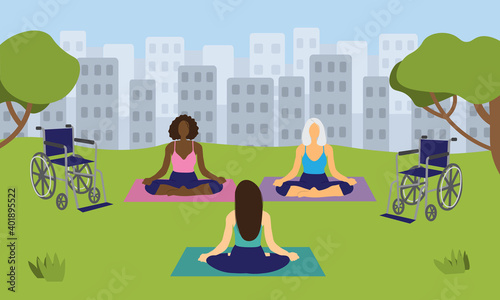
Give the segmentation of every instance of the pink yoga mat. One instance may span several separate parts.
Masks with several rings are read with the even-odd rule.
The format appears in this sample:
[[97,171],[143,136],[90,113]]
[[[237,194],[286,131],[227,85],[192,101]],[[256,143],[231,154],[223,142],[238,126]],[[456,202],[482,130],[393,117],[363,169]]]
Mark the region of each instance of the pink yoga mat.
[[125,202],[234,202],[234,198],[236,187],[235,183],[232,179],[228,179],[223,185],[222,191],[216,194],[210,195],[182,196],[153,195],[146,192],[144,183],[142,184],[143,179],[136,179],[131,188],[124,201]]

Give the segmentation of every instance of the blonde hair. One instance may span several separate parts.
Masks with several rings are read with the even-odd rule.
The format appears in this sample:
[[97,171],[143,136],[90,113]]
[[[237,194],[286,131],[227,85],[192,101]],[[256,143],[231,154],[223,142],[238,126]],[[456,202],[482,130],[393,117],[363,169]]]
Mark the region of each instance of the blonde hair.
[[324,126],[320,120],[316,118],[311,118],[306,121],[302,133],[302,143],[306,146],[310,145],[311,143],[311,137],[309,133],[309,130],[312,124],[317,124],[319,128],[319,134],[317,140],[318,146],[322,146],[326,145],[327,140],[326,139],[326,135],[325,131]]

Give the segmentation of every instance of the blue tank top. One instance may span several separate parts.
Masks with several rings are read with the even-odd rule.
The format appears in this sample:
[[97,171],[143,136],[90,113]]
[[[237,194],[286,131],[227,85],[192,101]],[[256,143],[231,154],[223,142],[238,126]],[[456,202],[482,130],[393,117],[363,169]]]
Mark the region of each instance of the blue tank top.
[[323,148],[323,152],[321,156],[316,160],[314,161],[309,158],[306,151],[307,147],[306,145],[305,150],[305,152],[302,159],[303,168],[303,172],[307,174],[324,174],[325,172],[325,168],[327,164],[327,159],[324,150],[324,145]]
[[252,247],[258,247],[261,245],[261,241],[262,225],[261,227],[258,235],[254,240],[250,241],[246,241],[241,235],[238,228],[237,223],[234,227],[235,237],[235,245],[239,247],[251,248]]

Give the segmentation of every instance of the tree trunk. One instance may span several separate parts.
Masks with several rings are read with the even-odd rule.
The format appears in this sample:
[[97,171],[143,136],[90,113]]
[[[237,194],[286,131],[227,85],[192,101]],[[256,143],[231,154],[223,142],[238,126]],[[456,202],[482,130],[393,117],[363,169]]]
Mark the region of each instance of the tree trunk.
[[27,122],[28,119],[31,112],[32,107],[32,103],[28,103],[22,120],[21,121],[18,125],[18,126],[11,135],[4,140],[0,142],[0,148],[4,147],[6,145],[12,141],[21,131]]
[[490,129],[490,144],[492,156],[493,160],[498,171],[500,174],[500,98],[497,98],[490,102],[490,122],[491,120]]

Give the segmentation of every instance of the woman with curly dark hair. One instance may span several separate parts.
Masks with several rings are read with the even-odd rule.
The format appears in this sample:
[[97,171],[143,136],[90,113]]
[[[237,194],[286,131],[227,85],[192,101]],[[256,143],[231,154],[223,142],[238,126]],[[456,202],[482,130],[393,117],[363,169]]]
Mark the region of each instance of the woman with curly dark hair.
[[[171,124],[169,130],[170,137],[175,141],[168,144],[165,149],[165,155],[163,164],[161,168],[154,176],[144,179],[143,183],[147,192],[154,195],[179,195],[179,196],[215,194],[221,191],[226,180],[222,177],[218,177],[209,172],[206,168],[204,163],[202,146],[193,140],[198,134],[198,127],[196,121],[192,117],[185,115],[180,115]],[[197,162],[202,175],[210,179],[198,180],[193,168]],[[170,179],[158,179],[165,175],[169,168],[172,163],[172,171]]]

